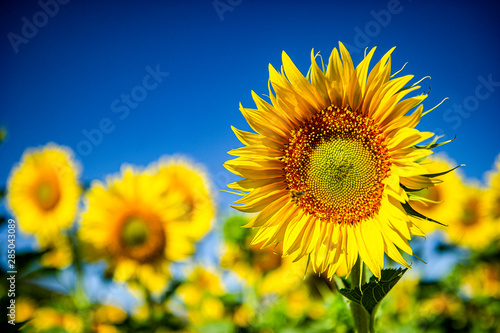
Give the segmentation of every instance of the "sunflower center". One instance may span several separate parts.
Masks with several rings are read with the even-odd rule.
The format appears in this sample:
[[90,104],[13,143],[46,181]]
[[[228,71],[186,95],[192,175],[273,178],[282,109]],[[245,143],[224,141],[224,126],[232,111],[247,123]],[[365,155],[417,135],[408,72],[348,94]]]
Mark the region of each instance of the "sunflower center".
[[152,262],[161,257],[165,251],[166,241],[165,231],[161,219],[155,215],[143,213],[134,213],[122,219],[118,227],[117,231],[120,236],[119,241],[113,244],[114,251],[119,255],[143,262]]
[[306,182],[311,192],[321,201],[326,203],[334,201],[348,205],[351,199],[360,195],[369,190],[374,182],[374,171],[376,167],[369,151],[358,142],[339,138],[318,145],[312,152],[310,159],[308,177]]
[[478,223],[479,221],[479,200],[476,198],[471,198],[470,200],[466,202],[461,220],[464,225],[468,226],[472,226]]
[[58,203],[60,198],[60,194],[58,189],[56,185],[49,181],[44,181],[37,185],[36,190],[36,200],[40,208],[44,210],[50,210],[54,208]]
[[292,196],[292,200],[309,213],[329,222],[354,224],[371,217],[377,213],[381,202],[384,185],[382,181],[387,177],[391,164],[389,159],[388,150],[384,144],[381,132],[371,119],[349,109],[339,109],[333,105],[326,109],[321,111],[307,122],[299,129],[294,131],[288,145],[286,146],[284,159],[286,179],[289,190],[293,193],[301,193],[300,197]]
[[141,245],[145,243],[147,239],[149,234],[149,230],[146,223],[142,219],[135,217],[131,217],[125,224],[122,231],[122,238],[124,242],[127,246],[136,246]]

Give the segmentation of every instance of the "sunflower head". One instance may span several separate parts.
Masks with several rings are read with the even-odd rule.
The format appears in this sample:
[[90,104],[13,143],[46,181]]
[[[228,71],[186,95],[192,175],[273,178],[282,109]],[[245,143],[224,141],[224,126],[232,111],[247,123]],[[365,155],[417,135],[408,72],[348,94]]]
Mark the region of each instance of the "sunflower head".
[[63,230],[71,226],[74,220],[81,190],[78,183],[78,178],[80,171],[78,163],[74,160],[72,151],[68,148],[51,143],[43,147],[34,149],[29,149],[25,151],[19,163],[12,169],[7,188],[7,202],[13,214],[17,219],[22,230],[37,237],[44,248],[51,245],[59,236]]
[[491,243],[498,235],[498,227],[488,210],[487,195],[488,191],[477,184],[469,182],[464,185],[463,188],[460,208],[455,219],[449,221],[449,227],[445,230],[449,240],[457,245],[466,246],[478,250],[483,249]]
[[193,326],[200,326],[212,322],[219,321],[224,317],[226,310],[224,304],[219,297],[224,296],[224,290],[221,283],[221,278],[216,273],[201,267],[196,267],[182,285],[177,288],[176,293],[183,301],[186,307],[188,319]]
[[340,42],[340,53],[336,48],[332,51],[326,69],[321,70],[316,61],[314,49],[311,53],[311,66],[305,78],[284,51],[281,73],[270,66],[269,103],[252,92],[257,109],[250,109],[239,106],[241,111],[255,133],[232,129],[245,146],[228,152],[238,157],[225,163],[225,167],[244,179],[228,185],[243,195],[235,208],[243,212],[258,213],[247,226],[260,228],[252,243],[262,243],[264,247],[282,243],[282,256],[291,256],[296,260],[307,255],[317,271],[327,271],[330,277],[336,272],[349,273],[359,256],[379,278],[385,254],[408,268],[398,249],[413,254],[409,242],[412,235],[424,235],[412,221],[427,219],[411,207],[409,193],[433,186],[439,182],[424,161],[436,145],[435,141],[423,146],[418,144],[434,135],[429,132],[421,132],[415,128],[423,113],[423,101],[428,94],[410,94],[421,88],[416,84],[408,84],[413,77],[409,75],[397,78],[391,72],[391,48],[369,72],[369,67],[375,48],[368,53],[358,66],[354,67],[351,56]]
[[[486,194],[486,200],[487,210],[489,215],[491,219],[495,220],[500,226],[500,209],[500,153],[496,159],[495,164],[493,169],[487,173],[487,180],[489,187]],[[500,227],[499,225],[498,231],[500,234]]]
[[87,206],[82,218],[79,236],[91,249],[94,259],[105,258],[110,264],[110,268],[115,278],[119,280],[137,280],[151,290],[156,291],[164,287],[169,276],[168,264],[173,261],[188,257],[193,251],[193,244],[187,232],[181,227],[176,219],[179,214],[175,196],[172,200],[167,190],[172,186],[164,178],[152,173],[135,169],[130,166],[124,166],[120,175],[109,177],[105,183],[94,180],[86,196]]
[[159,162],[150,166],[150,171],[157,174],[161,178],[170,186],[164,190],[169,192],[170,200],[178,207],[178,215],[176,218],[190,235],[193,240],[197,240],[203,237],[210,229],[212,221],[215,215],[214,198],[214,194],[207,174],[202,167],[182,157],[175,157],[171,158],[161,158]]
[[[463,205],[465,187],[463,183],[463,177],[457,172],[451,172],[440,176],[440,182],[437,182],[435,186],[424,188],[418,191],[412,191],[409,196],[411,205],[415,210],[432,219],[448,224],[452,223],[458,219]],[[439,153],[430,157],[427,161],[431,162],[426,165],[430,173],[439,173],[451,169],[457,164],[443,153]],[[433,231],[437,228],[443,229],[439,224],[423,221],[413,220],[425,233]]]

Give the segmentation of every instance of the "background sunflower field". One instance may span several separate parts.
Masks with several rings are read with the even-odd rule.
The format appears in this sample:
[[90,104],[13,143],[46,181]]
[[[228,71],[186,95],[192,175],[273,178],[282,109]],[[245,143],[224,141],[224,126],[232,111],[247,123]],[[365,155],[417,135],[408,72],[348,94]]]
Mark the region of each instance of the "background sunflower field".
[[[487,2],[392,0],[363,2],[207,0],[190,1],[106,2],[68,0],[2,1],[0,27],[2,33],[0,123],[0,248],[2,328],[32,332],[354,332],[350,314],[334,280],[312,273],[306,259],[295,262],[274,254],[281,249],[250,244],[256,230],[241,227],[250,221],[229,206],[237,197],[224,191],[227,184],[240,179],[223,168],[229,150],[241,146],[230,127],[250,129],[238,110],[239,103],[253,105],[251,91],[266,99],[269,62],[279,69],[282,49],[288,53],[304,76],[308,72],[311,48],[326,57],[341,40],[358,64],[366,48],[377,46],[378,57],[396,45],[392,58],[394,70],[404,67],[418,79],[432,76],[421,83],[427,109],[450,98],[423,119],[417,128],[454,140],[431,156],[443,168],[467,165],[444,177],[444,183],[418,194],[441,204],[418,202],[418,210],[448,226],[430,224],[421,227],[428,236],[411,240],[416,257],[405,257],[413,266],[381,304],[376,327],[382,332],[500,332],[500,134],[498,130],[500,97],[499,30],[495,5]],[[400,267],[395,262],[385,261],[389,267]]]

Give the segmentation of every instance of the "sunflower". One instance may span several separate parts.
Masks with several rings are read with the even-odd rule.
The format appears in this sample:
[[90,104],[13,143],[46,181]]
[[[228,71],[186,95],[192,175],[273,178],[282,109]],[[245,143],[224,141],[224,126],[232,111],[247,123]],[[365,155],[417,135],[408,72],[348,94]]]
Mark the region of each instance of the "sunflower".
[[170,196],[173,200],[177,200],[177,204],[180,214],[177,218],[193,239],[197,240],[203,237],[209,230],[215,214],[215,210],[212,198],[213,196],[208,176],[201,167],[197,166],[186,159],[177,157],[178,158],[166,158],[160,159],[159,163],[155,164],[151,167],[154,172],[158,173],[159,177],[163,177],[169,185]]
[[311,67],[307,78],[302,75],[284,51],[282,56],[283,66],[280,74],[270,64],[269,103],[252,92],[257,109],[239,108],[255,133],[233,129],[237,137],[245,146],[228,152],[238,158],[225,162],[225,167],[243,179],[227,186],[242,193],[244,197],[234,202],[243,205],[233,207],[243,212],[259,213],[247,226],[260,228],[253,242],[271,246],[282,242],[283,249],[282,256],[291,256],[295,261],[307,255],[318,272],[328,271],[329,278],[343,265],[347,276],[359,257],[378,278],[384,263],[384,253],[400,264],[409,267],[397,248],[412,255],[409,241],[412,235],[424,235],[412,221],[411,216],[426,219],[410,207],[407,192],[432,186],[438,182],[423,161],[437,144],[416,145],[434,135],[429,132],[421,132],[415,128],[423,113],[422,103],[427,94],[404,98],[407,94],[420,88],[417,83],[408,85],[413,76],[409,75],[398,78],[391,76],[391,48],[368,74],[368,68],[375,49],[371,50],[356,68],[343,44],[339,42],[340,52],[333,50],[326,70],[319,69],[313,49],[311,53]]
[[487,211],[491,219],[495,220],[499,226],[499,233],[500,231],[500,170],[500,153],[496,159],[494,170],[489,171],[487,174],[488,185],[489,187],[486,193],[486,199]]
[[449,226],[445,229],[448,238],[452,243],[469,247],[473,249],[484,249],[498,234],[498,227],[494,221],[488,213],[486,199],[486,191],[477,184],[471,183],[465,185],[462,194],[462,203],[458,218],[452,221],[450,220]]
[[71,239],[67,237],[63,236],[57,238],[50,242],[47,246],[50,250],[43,254],[40,259],[40,263],[44,266],[51,267],[63,268],[67,266],[72,263],[73,259],[73,250],[71,244]]
[[418,312],[418,320],[421,322],[429,321],[434,318],[464,318],[464,310],[465,304],[456,294],[445,291],[439,291],[431,296],[420,301],[416,308]]
[[481,262],[472,269],[468,269],[462,276],[461,281],[461,288],[469,298],[478,297],[493,297],[497,299],[500,297],[500,263],[496,262]]
[[117,307],[110,305],[100,305],[96,307],[93,313],[93,321],[92,325],[93,327],[93,331],[99,333],[117,333],[121,331],[113,325],[123,323],[127,318],[127,313],[123,310]]
[[[440,177],[443,182],[435,186],[426,188],[416,192],[413,192],[410,198],[413,208],[424,215],[446,224],[452,223],[459,218],[462,205],[464,186],[461,179],[457,173],[448,173]],[[429,172],[438,173],[450,169],[457,164],[444,154],[440,153],[428,158],[434,162],[428,165]],[[435,223],[427,223],[416,220],[415,222],[421,230],[427,233],[432,231],[441,226]]]
[[60,236],[62,231],[70,227],[74,221],[81,190],[78,184],[80,169],[73,157],[72,151],[68,148],[51,143],[40,148],[27,149],[24,153],[19,164],[12,169],[7,188],[7,202],[13,214],[17,219],[21,230],[29,234],[35,235],[43,247],[51,246]]
[[166,190],[169,186],[165,179],[149,173],[136,170],[129,166],[124,166],[119,176],[109,177],[105,183],[94,181],[86,195],[87,207],[82,217],[81,226],[79,236],[86,243],[92,246],[95,259],[105,258],[110,264],[110,268],[114,273],[114,278],[120,281],[137,281],[153,292],[161,291],[166,285],[169,275],[168,266],[170,262],[185,258],[193,252],[193,246],[186,231],[174,222],[179,213],[178,209],[170,199]]
[[246,229],[241,229],[241,225],[248,223],[250,221],[242,216],[236,215],[227,219],[224,224],[224,236],[223,253],[221,259],[221,266],[232,271],[243,280],[246,285],[253,286],[259,296],[266,294],[276,294],[281,295],[288,291],[298,284],[303,282],[306,267],[304,261],[303,265],[293,263],[291,258],[282,258],[274,254],[283,252],[280,244],[273,248],[269,247],[262,247],[262,244],[251,244],[252,239],[255,235],[254,230]]
[[187,280],[180,286],[176,290],[177,295],[182,299],[187,311],[187,316],[191,324],[195,326],[200,326],[212,322],[220,321],[225,315],[225,308],[223,303],[220,298],[224,296],[225,292],[221,284],[221,278],[217,273],[199,266],[192,271]]

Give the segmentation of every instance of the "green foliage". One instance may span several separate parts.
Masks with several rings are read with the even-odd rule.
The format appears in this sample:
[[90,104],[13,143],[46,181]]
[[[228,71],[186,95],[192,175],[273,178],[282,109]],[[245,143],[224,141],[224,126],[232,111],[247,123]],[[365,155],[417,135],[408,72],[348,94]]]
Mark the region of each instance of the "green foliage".
[[248,223],[248,219],[240,215],[235,215],[226,219],[223,226],[223,231],[224,239],[229,242],[239,244],[244,244],[246,239],[250,233],[250,229],[246,228],[242,228],[242,226]]
[[407,270],[408,269],[384,269],[381,273],[380,282],[376,277],[372,276],[369,282],[362,285],[360,290],[358,286],[353,289],[344,289],[338,290],[341,294],[353,302],[360,305],[372,316],[378,305],[394,286],[402,277]]

